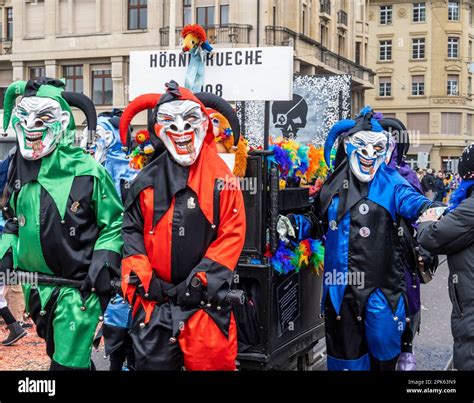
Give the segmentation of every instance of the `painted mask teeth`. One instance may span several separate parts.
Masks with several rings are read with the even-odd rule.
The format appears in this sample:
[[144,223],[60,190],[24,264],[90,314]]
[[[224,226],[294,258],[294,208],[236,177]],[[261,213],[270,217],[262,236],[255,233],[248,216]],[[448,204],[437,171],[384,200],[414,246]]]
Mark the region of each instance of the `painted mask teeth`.
[[42,139],[44,132],[27,132],[25,135],[27,141],[33,142]]

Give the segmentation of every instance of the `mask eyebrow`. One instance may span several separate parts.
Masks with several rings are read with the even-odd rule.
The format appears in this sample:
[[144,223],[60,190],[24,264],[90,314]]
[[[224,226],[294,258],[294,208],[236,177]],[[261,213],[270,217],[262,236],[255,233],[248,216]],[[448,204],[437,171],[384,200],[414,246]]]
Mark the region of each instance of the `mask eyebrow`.
[[189,109],[184,112],[184,116],[187,116],[193,113],[195,113],[200,110],[200,106],[198,105],[194,106],[193,106]]
[[49,112],[53,112],[54,108],[54,107],[49,106],[51,107],[47,107],[43,109],[38,112],[37,111],[37,115],[44,114]]

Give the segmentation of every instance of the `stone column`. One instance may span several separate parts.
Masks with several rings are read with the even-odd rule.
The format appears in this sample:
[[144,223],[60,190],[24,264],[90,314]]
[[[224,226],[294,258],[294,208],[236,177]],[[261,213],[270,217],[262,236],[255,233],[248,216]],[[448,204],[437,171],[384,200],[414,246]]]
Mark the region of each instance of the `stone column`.
[[111,58],[112,71],[113,95],[113,106],[117,108],[124,108],[127,102],[125,91],[125,65],[123,56],[117,56]]
[[46,77],[50,77],[55,78],[61,76],[62,76],[62,72],[59,72],[58,73],[58,68],[57,61],[55,60],[45,60],[45,73]]

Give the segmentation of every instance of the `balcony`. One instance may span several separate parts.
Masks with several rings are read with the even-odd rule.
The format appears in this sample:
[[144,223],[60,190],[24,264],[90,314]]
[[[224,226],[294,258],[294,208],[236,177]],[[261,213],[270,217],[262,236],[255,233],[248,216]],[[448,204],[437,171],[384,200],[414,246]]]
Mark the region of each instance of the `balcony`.
[[331,15],[331,1],[329,0],[320,0],[320,13],[323,14]]
[[370,69],[360,65],[338,54],[331,51],[317,41],[303,34],[299,34],[285,27],[275,26],[266,26],[266,44],[269,46],[288,46],[292,43],[296,51],[301,43],[301,54],[308,54],[308,44],[314,48],[314,56],[324,64],[340,71],[344,73],[349,74],[362,80],[368,81],[373,85],[375,73]]
[[8,55],[12,54],[12,39],[10,38],[0,38],[0,55]]
[[[210,44],[250,44],[250,31],[254,28],[250,25],[238,24],[226,24],[224,25],[212,25],[204,26],[208,40]],[[163,48],[169,46],[169,27],[160,28],[160,44]],[[175,46],[179,46],[180,43],[182,27],[176,27],[176,41]]]
[[337,13],[337,23],[346,27],[348,26],[348,13],[343,10],[339,10]]

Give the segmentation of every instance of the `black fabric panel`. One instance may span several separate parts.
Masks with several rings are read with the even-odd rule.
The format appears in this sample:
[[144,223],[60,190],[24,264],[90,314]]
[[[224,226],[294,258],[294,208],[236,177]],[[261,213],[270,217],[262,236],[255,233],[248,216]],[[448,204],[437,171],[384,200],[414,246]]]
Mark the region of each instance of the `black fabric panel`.
[[133,342],[136,370],[147,370],[160,371],[165,370],[178,371],[182,369],[184,362],[183,355],[180,349],[178,342],[171,343],[169,339],[173,336],[172,331],[172,325],[171,312],[169,303],[165,303],[160,306],[156,305],[152,313],[150,321],[143,329],[139,324],[145,321],[145,312],[141,307],[133,319],[132,328],[130,332]]
[[138,175],[132,183],[130,190],[127,195],[125,206],[126,210],[134,203],[141,191],[149,187],[153,187],[154,195],[154,205],[153,226],[155,226],[169,208],[175,194],[186,187],[189,174],[189,167],[183,167],[172,160],[167,152],[162,154],[145,167]]
[[366,341],[364,318],[361,314],[362,320],[356,320],[359,315],[357,305],[353,295],[348,291],[346,291],[340,310],[340,319],[337,321],[337,314],[331,302],[331,298],[326,298],[325,305],[325,325],[327,353],[331,356],[339,359],[350,360],[358,359],[368,353]]
[[2,273],[6,274],[7,271],[9,271],[13,270],[13,258],[11,250],[9,250],[0,261],[0,273]]
[[[351,209],[350,216],[349,252],[348,265],[350,272],[363,272],[365,284],[363,288],[351,287],[356,299],[361,313],[369,296],[375,289],[380,288],[384,294],[393,310],[395,311],[400,297],[405,291],[404,269],[401,257],[401,243],[398,224],[394,223],[389,212],[379,205],[367,199],[361,201]],[[364,215],[359,212],[360,204],[366,204],[369,208],[369,213]],[[364,226],[370,230],[369,237],[363,237],[359,232]]]
[[144,220],[141,212],[139,199],[135,199],[132,204],[130,204],[124,214],[122,228],[122,237],[124,242],[123,253],[124,258],[135,255],[147,255],[143,240]]
[[349,163],[346,158],[338,167],[323,186],[320,193],[320,199],[321,205],[320,210],[322,215],[325,215],[330,204],[336,194],[340,195],[339,196],[338,215],[337,219],[338,223],[344,215],[357,203],[368,195],[368,184],[360,182],[352,173],[350,169]]
[[[44,258],[48,266],[55,274],[65,278],[83,280],[92,262],[94,246],[100,231],[96,221],[96,215],[92,206],[92,198],[94,183],[94,178],[90,176],[81,176],[75,178],[71,189],[63,224],[58,210],[53,200],[46,190],[42,189],[41,194],[40,229],[40,237]],[[79,202],[79,208],[71,210],[71,207],[75,202]]]
[[172,265],[171,272],[171,280],[173,284],[178,284],[187,279],[192,270],[199,264],[209,246],[216,237],[217,231],[217,227],[213,230],[211,225],[207,220],[199,206],[197,195],[190,188],[186,188],[177,193],[175,197],[175,203],[173,215],[172,233],[171,258]]
[[41,316],[41,303],[38,290],[32,287],[30,293],[28,307],[29,305],[29,312],[36,326],[36,330],[39,337],[43,338],[46,342],[46,349],[48,356],[52,359],[55,350],[54,341],[54,330],[53,326],[54,312],[58,296],[59,296],[60,288],[56,287],[44,309],[45,314]]

